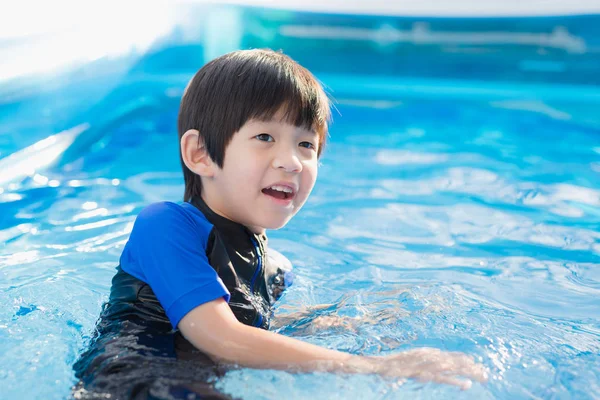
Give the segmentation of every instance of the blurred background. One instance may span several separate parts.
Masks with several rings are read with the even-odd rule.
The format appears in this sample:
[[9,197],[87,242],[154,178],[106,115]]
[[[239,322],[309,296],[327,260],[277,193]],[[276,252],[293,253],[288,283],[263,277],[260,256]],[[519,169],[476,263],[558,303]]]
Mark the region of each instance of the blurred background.
[[[279,304],[276,316],[324,303],[332,305],[280,330],[283,334],[357,354],[385,354],[425,345],[472,354],[491,370],[490,382],[462,392],[446,386],[408,382],[399,386],[373,376],[295,375],[280,371],[240,370],[228,373],[217,385],[225,393],[247,399],[358,398],[600,398],[600,4],[596,1],[377,1],[251,1],[211,3],[198,1],[160,2],[25,1],[0,7],[0,382],[4,398],[67,398],[75,381],[71,366],[90,339],[119,257],[138,211],[154,201],[181,201],[183,182],[179,166],[176,120],[180,98],[187,82],[205,62],[233,50],[255,48],[281,50],[315,73],[334,102],[334,118],[317,185],[304,210],[284,229],[270,233],[270,244],[293,261],[298,278]],[[319,317],[342,317],[351,323],[316,330],[312,322]]]

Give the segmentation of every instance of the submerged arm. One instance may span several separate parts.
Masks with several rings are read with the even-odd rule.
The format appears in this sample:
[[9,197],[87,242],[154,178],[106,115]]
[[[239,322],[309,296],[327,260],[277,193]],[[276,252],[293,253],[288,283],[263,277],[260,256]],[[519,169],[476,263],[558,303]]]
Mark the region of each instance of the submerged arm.
[[487,378],[484,368],[462,353],[443,352],[436,349],[422,348],[384,357],[363,357],[328,349],[264,330],[244,325],[237,320],[226,302],[220,298],[197,307],[185,316],[178,326],[182,333],[194,346],[217,360],[238,364],[245,367],[281,369],[306,372],[315,371],[325,371],[349,373],[375,373],[385,376],[397,378],[411,378],[455,385],[464,388],[470,387],[471,379],[483,381]]

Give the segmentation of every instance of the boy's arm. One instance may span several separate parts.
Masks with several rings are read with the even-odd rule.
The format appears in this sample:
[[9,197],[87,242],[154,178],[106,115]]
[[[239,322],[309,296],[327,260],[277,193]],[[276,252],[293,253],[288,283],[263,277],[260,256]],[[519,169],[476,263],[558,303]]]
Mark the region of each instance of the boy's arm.
[[411,378],[455,385],[465,389],[471,386],[471,379],[484,382],[487,378],[485,369],[471,358],[461,353],[451,353],[429,348],[421,348],[383,357],[362,357],[324,348],[271,332],[242,324],[237,320],[226,302],[221,298],[196,307],[183,318],[178,325],[181,332],[193,345],[213,358],[247,367],[281,369],[296,371],[334,371],[350,373],[375,373],[394,378]]
[[349,361],[353,356],[349,354],[327,349],[271,332],[242,324],[238,321],[226,302],[220,297],[219,299],[200,305],[183,317],[178,326],[182,334],[196,347],[214,358],[248,367],[261,368],[315,370],[319,362],[323,363],[323,368],[327,370],[338,370],[343,369],[343,364]]

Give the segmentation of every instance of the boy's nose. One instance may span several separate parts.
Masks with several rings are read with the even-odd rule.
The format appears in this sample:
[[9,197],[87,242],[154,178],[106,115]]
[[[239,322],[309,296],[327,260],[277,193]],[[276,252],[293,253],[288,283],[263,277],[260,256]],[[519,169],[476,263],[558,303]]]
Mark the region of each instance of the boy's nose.
[[300,160],[295,152],[286,152],[284,153],[280,153],[274,158],[273,163],[273,167],[277,169],[282,169],[286,172],[295,173],[302,171],[302,164]]

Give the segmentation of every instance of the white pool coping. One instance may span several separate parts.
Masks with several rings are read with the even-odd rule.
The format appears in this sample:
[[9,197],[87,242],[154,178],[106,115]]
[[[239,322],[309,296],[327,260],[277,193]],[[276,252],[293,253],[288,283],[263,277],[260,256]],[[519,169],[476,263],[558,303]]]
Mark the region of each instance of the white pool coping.
[[[568,2],[564,0],[438,0],[303,0],[225,0],[220,3],[240,4],[263,7],[329,13],[381,15],[409,16],[448,17],[491,17],[514,16],[546,16],[592,14],[600,14],[600,0],[578,0]],[[188,0],[187,3],[201,3],[207,1],[195,0]]]

